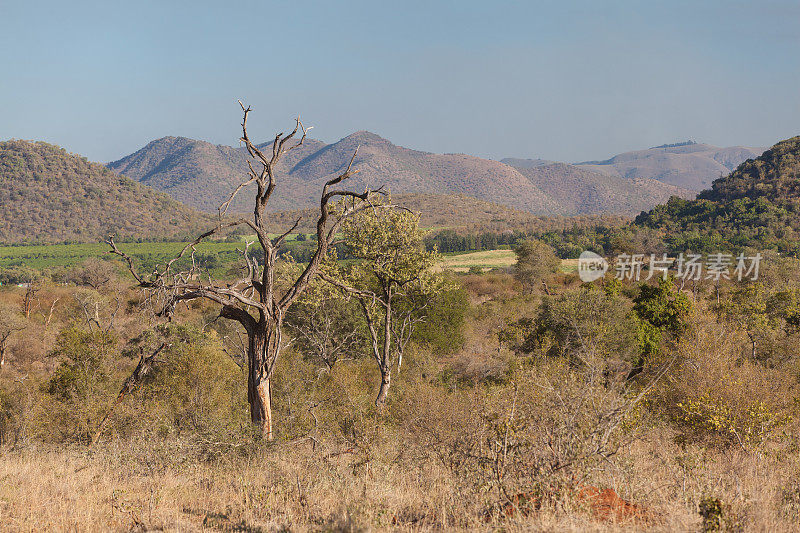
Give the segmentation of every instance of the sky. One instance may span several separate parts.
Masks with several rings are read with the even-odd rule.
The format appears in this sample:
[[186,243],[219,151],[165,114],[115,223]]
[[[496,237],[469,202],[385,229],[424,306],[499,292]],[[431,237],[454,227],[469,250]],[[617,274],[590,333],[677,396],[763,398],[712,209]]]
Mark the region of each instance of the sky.
[[496,159],[507,157],[541,158],[572,162],[605,158],[620,152],[691,139],[719,146],[766,146],[800,133],[800,1],[660,1],[656,0],[526,1],[260,1],[38,1],[0,0],[0,140],[12,138],[45,140],[102,163],[118,159],[165,135],[181,136],[237,146],[241,116],[237,98],[254,108],[249,120],[251,138],[265,140],[292,127],[292,118],[299,114],[317,139],[331,143],[357,130],[369,130],[405,147],[441,153],[464,153]]

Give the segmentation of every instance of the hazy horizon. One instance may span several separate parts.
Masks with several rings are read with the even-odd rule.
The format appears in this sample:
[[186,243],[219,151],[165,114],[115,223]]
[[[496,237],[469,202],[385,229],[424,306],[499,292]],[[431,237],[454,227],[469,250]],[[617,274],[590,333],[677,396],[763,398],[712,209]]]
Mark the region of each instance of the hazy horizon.
[[774,1],[755,6],[737,2],[642,4],[634,2],[502,3],[453,2],[405,3],[403,10],[372,2],[316,3],[301,8],[273,3],[242,3],[230,8],[209,2],[125,5],[96,2],[3,5],[0,43],[9,52],[0,81],[0,137],[45,140],[98,161],[116,160],[163,136],[181,136],[236,146],[240,116],[238,97],[252,106],[251,135],[261,142],[290,127],[298,112],[318,139],[331,143],[357,130],[368,130],[408,148],[440,153],[462,153],[491,158],[541,158],[572,162],[602,159],[621,152],[688,140],[720,146],[766,146],[800,133],[800,61],[800,4]]

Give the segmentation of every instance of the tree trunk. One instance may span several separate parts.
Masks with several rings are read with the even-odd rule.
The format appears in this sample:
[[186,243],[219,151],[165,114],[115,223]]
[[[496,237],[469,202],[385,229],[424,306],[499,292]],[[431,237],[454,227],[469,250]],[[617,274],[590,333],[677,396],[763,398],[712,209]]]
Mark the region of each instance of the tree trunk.
[[256,333],[249,338],[248,355],[248,402],[250,406],[251,421],[260,428],[263,437],[267,440],[273,440],[273,432],[271,402],[270,379],[263,376],[262,368],[266,357],[266,348],[268,344],[264,336]]
[[263,436],[266,440],[273,440],[272,418],[270,384],[270,379],[264,379],[259,382],[257,376],[253,376],[249,379],[248,388],[248,398],[250,406],[251,416],[252,422],[260,428]]
[[385,308],[384,323],[383,352],[378,366],[381,374],[381,383],[376,401],[376,406],[381,407],[386,404],[386,398],[389,390],[391,378],[390,376],[391,370],[391,330],[392,326],[391,287],[385,292]]
[[388,369],[381,369],[381,383],[378,394],[376,400],[376,406],[381,407],[386,404],[386,399],[390,386],[391,378],[390,376],[391,370],[387,368]]

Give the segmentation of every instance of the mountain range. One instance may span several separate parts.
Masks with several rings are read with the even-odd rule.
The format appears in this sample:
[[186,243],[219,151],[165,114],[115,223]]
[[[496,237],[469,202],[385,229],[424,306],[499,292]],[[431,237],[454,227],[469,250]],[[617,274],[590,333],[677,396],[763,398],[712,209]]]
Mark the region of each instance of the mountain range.
[[[736,147],[723,149],[696,144],[657,148],[615,156],[607,161],[582,163],[575,165],[540,159],[506,159],[498,161],[461,154],[439,154],[403,148],[371,132],[359,131],[331,144],[308,138],[302,146],[286,155],[279,169],[281,182],[268,207],[274,211],[298,210],[315,205],[323,183],[344,168],[358,147],[353,167],[361,171],[347,185],[353,189],[384,187],[394,192],[467,196],[539,215],[566,215],[614,213],[634,215],[674,196],[691,199],[704,181],[710,181],[719,175],[720,169],[756,155],[758,149]],[[164,192],[185,204],[206,212],[214,212],[247,173],[247,155],[244,148],[213,144],[183,137],[165,137],[151,142],[136,152],[108,164],[110,169]],[[230,211],[250,211],[246,193],[242,192]],[[268,150],[272,143],[264,143],[261,147]]]
[[[183,205],[166,194],[113,172],[106,167],[54,145],[42,142],[13,140],[0,143],[0,243],[96,242],[113,233],[121,239],[185,239],[214,226],[217,217]],[[393,203],[412,209],[421,214],[420,222],[424,227],[457,228],[469,231],[502,231],[510,229],[534,231],[589,224],[598,221],[619,222],[620,217],[545,217],[463,195],[421,194],[397,194],[392,197]],[[283,232],[302,216],[300,231],[313,231],[318,208],[272,213],[268,221],[270,231]]]
[[[348,186],[356,189],[384,187],[391,191],[395,202],[423,214],[421,223],[427,227],[456,227],[474,230],[546,227],[565,216],[581,215],[587,221],[599,214],[629,215],[648,210],[672,197],[670,206],[694,196],[691,190],[639,175],[669,154],[658,176],[680,176],[700,175],[710,159],[724,166],[753,153],[755,149],[722,149],[687,143],[622,154],[607,161],[574,165],[539,159],[509,159],[497,161],[460,154],[436,154],[402,148],[370,132],[358,132],[330,145],[311,139],[285,157],[279,169],[280,184],[272,200],[276,230],[282,229],[292,216],[315,206],[323,182],[344,169],[357,146],[359,150],[353,166],[361,171]],[[178,137],[165,137],[106,167],[47,143],[15,140],[0,142],[0,243],[30,242],[95,241],[111,233],[130,238],[183,238],[213,223],[215,210],[247,172],[245,150]],[[241,192],[233,211],[250,211],[247,191]],[[605,173],[593,171],[593,167],[605,167]]]

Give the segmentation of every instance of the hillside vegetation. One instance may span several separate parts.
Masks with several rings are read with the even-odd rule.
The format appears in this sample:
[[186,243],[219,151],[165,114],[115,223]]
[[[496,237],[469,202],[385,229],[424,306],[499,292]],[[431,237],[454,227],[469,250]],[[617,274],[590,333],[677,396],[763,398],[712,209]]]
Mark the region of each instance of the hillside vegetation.
[[694,200],[675,198],[636,218],[637,226],[657,229],[663,232],[672,249],[690,248],[696,251],[740,248],[746,246],[763,249],[776,249],[781,252],[795,254],[800,250],[800,136],[779,142],[756,159],[746,161],[726,177],[714,181],[711,189],[704,191]]
[[42,142],[13,140],[0,143],[0,242],[9,243],[34,242],[94,241],[114,232],[122,238],[144,238],[177,236],[197,227],[207,217],[180,204],[168,196],[114,173],[102,165],[90,162],[59,147]]

